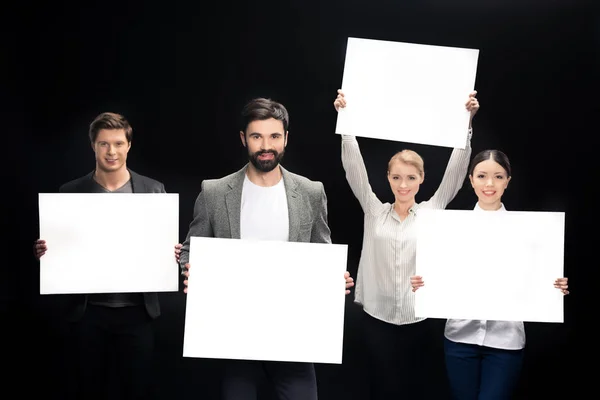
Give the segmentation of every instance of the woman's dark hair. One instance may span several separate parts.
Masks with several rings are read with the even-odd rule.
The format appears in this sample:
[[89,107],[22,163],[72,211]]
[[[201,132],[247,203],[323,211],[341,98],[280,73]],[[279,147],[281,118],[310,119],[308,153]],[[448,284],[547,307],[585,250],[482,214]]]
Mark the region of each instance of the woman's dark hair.
[[493,149],[489,149],[480,152],[474,156],[470,164],[468,171],[468,175],[473,176],[474,168],[481,162],[491,159],[498,163],[502,167],[503,167],[507,174],[507,177],[511,177],[511,167],[510,162],[508,158],[502,151]]

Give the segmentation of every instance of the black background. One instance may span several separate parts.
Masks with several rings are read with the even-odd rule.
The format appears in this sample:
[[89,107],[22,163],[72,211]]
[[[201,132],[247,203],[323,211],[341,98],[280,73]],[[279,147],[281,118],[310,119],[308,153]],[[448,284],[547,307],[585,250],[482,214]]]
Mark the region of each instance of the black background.
[[[2,392],[14,388],[24,393],[39,389],[60,399],[61,356],[50,298],[39,296],[39,266],[30,249],[38,234],[37,193],[56,191],[61,184],[93,170],[94,160],[87,136],[88,123],[103,110],[125,114],[135,131],[127,166],[165,183],[168,192],[180,194],[180,240],[184,239],[202,179],[220,177],[240,169],[247,159],[239,138],[238,116],[243,103],[255,96],[270,97],[285,104],[290,113],[290,137],[283,165],[291,171],[325,183],[333,242],[349,244],[348,268],[355,276],[362,239],[362,213],[346,182],[340,159],[340,138],[335,133],[336,114],[332,104],[342,79],[347,37],[354,37],[480,49],[476,85],[481,108],[474,121],[473,154],[488,147],[506,151],[513,165],[513,180],[503,200],[509,210],[566,212],[565,275],[569,277],[572,294],[565,298],[565,324],[527,323],[526,360],[517,398],[582,398],[582,391],[595,387],[588,361],[594,362],[596,349],[592,328],[597,304],[592,287],[598,263],[594,246],[598,237],[592,203],[599,189],[595,142],[598,131],[597,79],[600,32],[597,2],[573,0],[423,0],[419,1],[259,0],[252,2],[147,2],[12,3],[2,11],[2,124],[4,151],[4,258],[1,268],[4,359]],[[185,300],[184,293],[161,294],[162,316],[157,322],[157,356],[154,383],[156,400],[186,397],[214,399],[218,361],[181,359]],[[343,365],[317,365],[321,399],[365,399],[363,352],[357,340],[359,310],[348,295]],[[359,139],[374,190],[383,201],[393,201],[385,176],[387,160],[396,151],[409,146],[424,157],[427,177],[417,197],[417,202],[431,197],[439,183],[451,150],[446,148]],[[467,184],[448,208],[471,209],[477,200]],[[502,250],[502,243],[490,245],[490,254]],[[303,297],[305,288],[291,288]]]

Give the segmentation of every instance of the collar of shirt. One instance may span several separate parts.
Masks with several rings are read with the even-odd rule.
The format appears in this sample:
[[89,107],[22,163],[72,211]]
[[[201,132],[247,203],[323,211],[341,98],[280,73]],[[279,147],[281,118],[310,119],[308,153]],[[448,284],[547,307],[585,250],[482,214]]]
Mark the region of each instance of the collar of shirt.
[[[481,208],[477,202],[474,208],[474,211],[486,211]],[[504,206],[502,202],[501,205],[501,207],[497,210],[495,211],[499,212],[503,212],[507,211]]]
[[[413,217],[417,215],[417,211],[419,207],[419,204],[415,202],[409,209],[408,212],[408,216],[413,216]],[[395,219],[401,222],[400,218],[396,212],[394,208],[394,203],[390,203],[389,214],[390,215]]]

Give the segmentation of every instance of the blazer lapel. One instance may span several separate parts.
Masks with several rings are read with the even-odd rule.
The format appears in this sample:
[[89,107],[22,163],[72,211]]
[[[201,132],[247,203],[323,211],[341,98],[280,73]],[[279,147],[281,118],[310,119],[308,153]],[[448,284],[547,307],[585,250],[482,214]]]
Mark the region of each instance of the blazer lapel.
[[247,166],[236,173],[228,183],[230,190],[225,195],[225,199],[231,234],[231,238],[236,239],[240,239],[240,229],[241,207],[241,202],[243,183]]
[[284,182],[288,206],[289,224],[289,241],[292,242],[298,241],[302,216],[302,197],[300,193],[296,191],[297,184],[291,175],[281,165],[281,169]]

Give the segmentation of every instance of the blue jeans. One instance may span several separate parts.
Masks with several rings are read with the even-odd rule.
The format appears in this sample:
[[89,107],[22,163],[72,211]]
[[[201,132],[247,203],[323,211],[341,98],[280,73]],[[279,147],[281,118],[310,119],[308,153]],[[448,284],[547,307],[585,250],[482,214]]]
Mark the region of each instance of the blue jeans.
[[510,399],[518,382],[523,362],[524,350],[508,350],[455,342],[445,339],[444,343],[446,367],[453,400],[506,400]]

